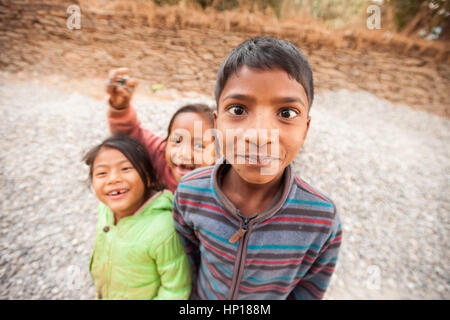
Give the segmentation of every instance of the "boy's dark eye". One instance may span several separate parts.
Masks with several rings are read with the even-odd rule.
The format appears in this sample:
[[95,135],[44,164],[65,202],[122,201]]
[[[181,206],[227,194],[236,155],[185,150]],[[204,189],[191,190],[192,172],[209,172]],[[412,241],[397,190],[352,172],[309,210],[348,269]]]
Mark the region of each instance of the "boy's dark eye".
[[123,171],[127,171],[133,169],[133,167],[126,167],[122,168]]
[[279,111],[279,114],[282,118],[289,119],[296,117],[299,113],[299,112],[295,110],[290,108],[285,108],[287,109],[281,109],[283,110]]
[[228,111],[229,112],[234,115],[237,116],[243,115],[245,111],[245,109],[241,106],[233,106],[229,108]]

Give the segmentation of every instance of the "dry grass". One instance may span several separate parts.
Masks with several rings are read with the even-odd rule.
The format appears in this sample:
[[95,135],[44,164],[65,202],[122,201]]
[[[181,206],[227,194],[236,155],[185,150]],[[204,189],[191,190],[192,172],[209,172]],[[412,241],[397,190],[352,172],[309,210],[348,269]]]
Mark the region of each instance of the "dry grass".
[[135,0],[131,1],[121,0],[80,0],[80,5],[84,13],[89,12],[96,14],[111,14],[117,17],[122,16],[127,19],[136,19],[141,22],[145,21],[150,27],[176,29],[196,28],[270,35],[291,39],[293,37],[307,43],[313,47],[328,46],[332,48],[349,48],[359,50],[389,51],[389,52],[432,59],[439,62],[450,62],[450,47],[447,42],[437,41],[430,41],[409,37],[398,33],[381,30],[369,30],[364,26],[353,23],[351,27],[336,29],[332,28],[316,21],[305,12],[279,20],[272,12],[251,11],[245,7],[233,10],[217,11],[211,8],[204,10],[193,4],[185,4],[170,6],[157,6],[151,1]]

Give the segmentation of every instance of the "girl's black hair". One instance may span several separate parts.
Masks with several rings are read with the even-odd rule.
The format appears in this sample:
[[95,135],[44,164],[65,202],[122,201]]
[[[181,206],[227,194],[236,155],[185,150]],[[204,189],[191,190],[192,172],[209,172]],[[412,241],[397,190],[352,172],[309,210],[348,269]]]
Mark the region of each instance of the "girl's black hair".
[[245,65],[252,68],[261,69],[269,69],[280,68],[287,72],[287,74],[301,84],[305,90],[308,100],[309,106],[308,111],[311,108],[314,96],[313,73],[307,59],[299,49],[289,41],[275,37],[263,36],[259,36],[244,41],[232,50],[222,63],[218,71],[216,80],[215,95],[216,103],[218,108],[219,98],[230,76],[238,72],[241,67]]
[[201,115],[210,122],[211,126],[215,125],[214,124],[213,111],[208,105],[200,103],[196,103],[192,104],[188,104],[181,107],[174,113],[169,123],[168,129],[168,133],[166,139],[166,141],[169,137],[172,129],[173,123],[175,119],[179,114],[184,113],[192,112],[193,113],[197,113]]
[[132,164],[137,171],[144,185],[145,189],[144,195],[146,199],[150,197],[152,193],[165,189],[164,186],[157,180],[155,171],[146,148],[137,140],[128,136],[118,133],[108,137],[108,138],[98,145],[89,150],[84,156],[82,160],[85,164],[89,166],[89,182],[92,183],[93,170],[93,166],[95,159],[101,150],[105,148],[115,149],[121,152]]

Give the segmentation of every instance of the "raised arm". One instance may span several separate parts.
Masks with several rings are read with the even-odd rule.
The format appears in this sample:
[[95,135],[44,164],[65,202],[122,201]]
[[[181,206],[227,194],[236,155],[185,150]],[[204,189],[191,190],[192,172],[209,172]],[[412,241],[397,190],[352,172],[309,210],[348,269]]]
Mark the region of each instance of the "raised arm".
[[137,116],[136,111],[130,103],[134,90],[137,85],[137,81],[131,77],[128,69],[124,68],[114,69],[110,71],[106,90],[109,95],[109,107],[107,112],[107,116],[109,127],[111,133],[122,133],[130,136],[138,140],[146,146],[153,164],[160,177],[167,172],[165,157],[165,149],[166,143],[163,137],[154,134],[151,130],[143,128]]
[[108,101],[109,105],[107,115],[109,126],[111,133],[119,132],[133,137],[144,143],[155,136],[150,130],[144,129],[142,128],[137,116],[135,109],[131,105],[131,101],[133,93],[138,83],[136,79],[132,78],[130,72],[127,68],[121,68],[117,69],[114,69],[109,72],[107,83],[106,90],[109,95]]

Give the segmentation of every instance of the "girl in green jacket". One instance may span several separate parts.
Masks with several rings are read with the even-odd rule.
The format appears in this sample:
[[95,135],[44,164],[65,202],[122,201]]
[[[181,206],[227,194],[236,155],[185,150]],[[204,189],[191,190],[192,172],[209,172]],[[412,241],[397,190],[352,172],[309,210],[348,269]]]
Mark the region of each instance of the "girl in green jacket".
[[117,133],[89,151],[82,160],[90,167],[89,178],[96,195],[100,201],[94,248],[89,268],[99,299],[188,299],[191,288],[191,269],[183,247],[173,226],[172,213],[172,195],[170,191],[164,190],[156,180],[154,171],[145,147],[139,141]]

